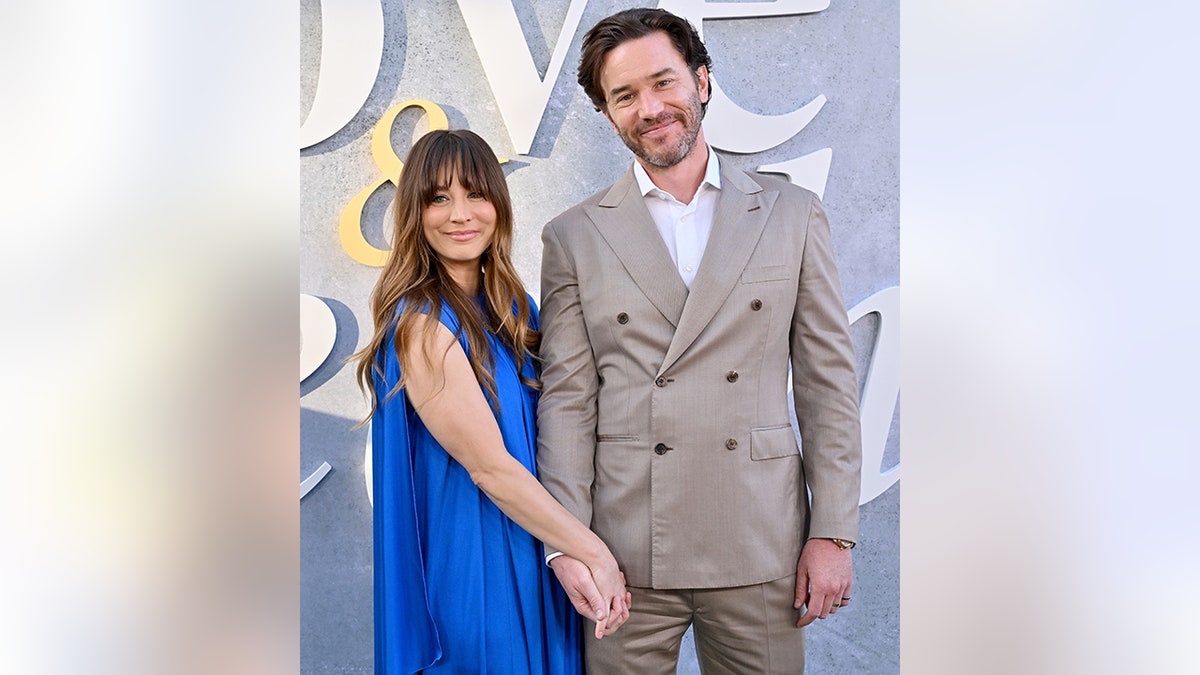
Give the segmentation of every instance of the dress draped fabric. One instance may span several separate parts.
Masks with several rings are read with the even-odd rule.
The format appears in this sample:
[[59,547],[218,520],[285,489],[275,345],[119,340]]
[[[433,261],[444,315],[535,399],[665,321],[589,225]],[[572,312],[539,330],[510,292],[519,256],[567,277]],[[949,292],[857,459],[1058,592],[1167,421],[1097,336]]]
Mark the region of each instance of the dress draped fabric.
[[[433,438],[402,391],[387,399],[401,374],[390,334],[377,357],[384,373],[373,378],[381,402],[372,420],[375,672],[389,674],[427,673],[576,674],[581,672],[580,620],[543,558],[541,544],[497,508],[475,485],[466,470]],[[536,476],[535,439],[537,392],[521,382],[512,352],[489,333],[498,403],[493,409],[507,450]],[[466,352],[468,345],[454,313],[443,300],[439,317]],[[534,377],[533,365],[528,358],[520,367],[527,377]],[[536,306],[530,301],[533,328],[538,328]]]

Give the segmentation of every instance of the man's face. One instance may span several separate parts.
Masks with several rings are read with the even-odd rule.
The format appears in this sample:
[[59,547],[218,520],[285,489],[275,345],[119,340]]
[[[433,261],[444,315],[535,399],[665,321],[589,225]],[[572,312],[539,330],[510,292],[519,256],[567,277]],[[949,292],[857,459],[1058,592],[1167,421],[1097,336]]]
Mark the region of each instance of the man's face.
[[605,113],[624,143],[645,163],[654,167],[665,168],[676,165],[693,151],[701,128],[702,110],[701,103],[709,100],[708,71],[703,66],[695,72],[691,71],[666,34],[657,32],[650,35],[623,43],[610,51],[604,59],[600,80],[605,97]]

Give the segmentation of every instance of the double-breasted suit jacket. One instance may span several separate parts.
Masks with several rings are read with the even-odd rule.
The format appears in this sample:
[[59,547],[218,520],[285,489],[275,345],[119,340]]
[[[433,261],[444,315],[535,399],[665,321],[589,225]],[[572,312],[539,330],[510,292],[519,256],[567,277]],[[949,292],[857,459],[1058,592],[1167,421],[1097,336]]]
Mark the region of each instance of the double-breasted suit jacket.
[[[538,475],[550,492],[609,545],[631,585],[658,589],[730,587],[763,582],[794,574],[805,537],[857,538],[861,446],[854,358],[825,213],[816,195],[779,179],[721,167],[721,192],[706,249],[689,293],[647,210],[632,173],[551,221],[543,230],[542,305],[543,390],[538,409]],[[788,420],[788,363],[803,451]]]

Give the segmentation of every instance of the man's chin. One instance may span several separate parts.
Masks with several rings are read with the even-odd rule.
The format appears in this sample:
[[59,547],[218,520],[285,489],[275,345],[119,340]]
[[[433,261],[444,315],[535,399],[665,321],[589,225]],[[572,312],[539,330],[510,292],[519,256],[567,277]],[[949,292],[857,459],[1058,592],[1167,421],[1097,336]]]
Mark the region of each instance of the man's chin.
[[688,153],[686,149],[676,148],[669,152],[660,152],[656,153],[648,152],[644,148],[639,152],[635,153],[645,162],[658,168],[669,168],[681,163]]

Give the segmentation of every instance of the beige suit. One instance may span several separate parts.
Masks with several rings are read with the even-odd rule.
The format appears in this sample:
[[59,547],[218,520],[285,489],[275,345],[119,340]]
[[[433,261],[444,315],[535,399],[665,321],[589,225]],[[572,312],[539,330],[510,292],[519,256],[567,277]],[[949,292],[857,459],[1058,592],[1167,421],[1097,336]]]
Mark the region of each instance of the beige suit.
[[[660,589],[702,589],[756,584],[795,574],[802,543],[809,537],[857,538],[861,450],[854,358],[824,210],[814,194],[778,179],[721,166],[722,187],[710,237],[690,293],[686,288],[643,202],[631,169],[618,182],[558,216],[544,228],[541,318],[544,387],[538,411],[538,468],[545,487],[608,544],[632,586]],[[793,392],[804,452],[802,457],[788,418],[788,362],[794,372]]]

